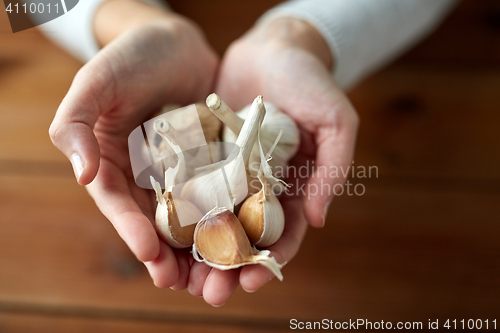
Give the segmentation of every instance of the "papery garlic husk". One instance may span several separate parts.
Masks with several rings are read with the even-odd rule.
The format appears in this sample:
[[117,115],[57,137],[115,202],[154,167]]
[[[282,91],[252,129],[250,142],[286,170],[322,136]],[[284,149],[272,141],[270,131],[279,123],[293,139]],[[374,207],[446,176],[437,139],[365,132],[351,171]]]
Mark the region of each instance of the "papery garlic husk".
[[[236,158],[230,162],[223,168],[210,172],[192,179],[185,183],[181,193],[181,197],[197,205],[202,213],[208,213],[213,207],[220,206],[233,210],[235,205],[241,202],[247,197],[249,184],[247,170],[248,161],[261,124],[266,112],[262,101],[262,97],[258,96],[254,101],[251,109],[236,142],[236,144],[240,149]],[[240,190],[245,187],[244,191]]]
[[[196,206],[188,201],[175,197],[175,205],[171,185],[165,184],[166,190],[162,195],[160,184],[151,177],[151,182],[155,191],[158,204],[155,216],[155,225],[157,232],[167,244],[174,248],[186,248],[192,246],[194,242],[194,231],[197,223],[203,216]],[[179,215],[183,217],[185,226],[182,226],[179,220]],[[166,175],[165,178],[171,180],[173,177]],[[170,168],[166,173],[173,172]]]
[[[294,121],[286,114],[281,111],[274,105],[268,102],[264,102],[266,110],[266,114],[260,130],[262,148],[267,152],[272,145],[280,130],[284,131],[283,135],[274,153],[270,164],[276,174],[278,168],[284,168],[288,165],[288,161],[297,153],[300,143],[300,133],[298,128]],[[215,94],[211,94],[206,101],[207,105],[224,124],[222,137],[224,142],[235,142],[244,120],[248,115],[250,105],[235,114],[238,116],[234,118],[234,112]],[[259,169],[260,161],[260,152],[256,143],[252,151],[249,162],[249,169],[252,176],[256,177]]]
[[205,215],[197,225],[194,233],[193,256],[198,262],[203,262],[212,267],[222,270],[228,270],[251,264],[260,264],[268,268],[280,281],[284,279],[281,272],[282,265],[278,264],[274,257],[270,257],[270,251],[259,251],[252,247],[244,230],[236,216],[232,212],[225,208],[215,208]]
[[[167,187],[167,183],[172,187],[177,177],[183,180],[188,176],[186,175],[189,171],[186,164],[186,158],[183,151],[179,145],[175,144],[173,140],[178,141],[175,135],[176,131],[169,122],[162,119],[157,119],[154,124],[154,128],[156,132],[162,139],[162,141],[166,143],[177,157],[175,168],[168,166],[163,166],[167,169],[174,169],[170,174],[165,171],[165,183]],[[167,180],[167,175],[171,176],[171,180]]]
[[283,130],[281,130],[276,140],[268,152],[267,156],[264,156],[260,139],[260,130],[258,138],[259,153],[261,161],[261,165],[257,176],[262,185],[262,189],[257,193],[252,195],[243,203],[238,214],[238,217],[251,243],[259,247],[268,247],[275,243],[281,236],[284,230],[285,220],[284,212],[281,204],[272,190],[270,184],[270,180],[280,181],[284,186],[288,186],[287,184],[274,178],[269,163],[271,156],[283,134]]
[[221,122],[210,110],[204,103],[195,103],[202,127],[203,132],[207,143],[214,142],[220,142],[220,134],[222,126]]
[[[266,151],[269,150],[280,130],[284,131],[281,139],[274,151],[273,159],[269,162],[275,173],[279,171],[284,173],[285,169],[288,165],[288,161],[297,153],[300,143],[300,134],[297,125],[289,116],[282,112],[275,106],[268,102],[264,102],[267,113],[260,130],[262,148]],[[258,147],[254,146],[249,162],[249,170],[252,175],[256,175],[260,164],[260,155]],[[232,142],[236,139],[236,134],[226,126],[222,134],[223,141]],[[249,108],[248,106],[236,113],[239,117],[246,119]],[[282,170],[278,170],[278,168],[283,168]]]

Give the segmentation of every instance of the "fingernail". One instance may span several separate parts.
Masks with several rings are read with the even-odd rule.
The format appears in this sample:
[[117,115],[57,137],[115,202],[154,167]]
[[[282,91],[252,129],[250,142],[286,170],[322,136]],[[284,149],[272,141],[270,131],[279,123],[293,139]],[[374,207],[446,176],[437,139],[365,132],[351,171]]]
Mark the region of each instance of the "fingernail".
[[248,290],[242,287],[243,290],[248,293],[253,293],[257,291],[258,290]]
[[329,201],[325,204],[324,208],[322,218],[323,216],[323,223],[321,227],[324,227],[326,220],[327,214],[328,216],[329,207],[331,203],[331,201]]
[[81,158],[78,154],[74,153],[70,158],[70,161],[73,167],[77,180],[78,181],[81,176],[82,173],[84,168],[83,163]]
[[213,305],[212,303],[212,306],[217,308],[222,306],[226,303],[224,303],[219,305]]

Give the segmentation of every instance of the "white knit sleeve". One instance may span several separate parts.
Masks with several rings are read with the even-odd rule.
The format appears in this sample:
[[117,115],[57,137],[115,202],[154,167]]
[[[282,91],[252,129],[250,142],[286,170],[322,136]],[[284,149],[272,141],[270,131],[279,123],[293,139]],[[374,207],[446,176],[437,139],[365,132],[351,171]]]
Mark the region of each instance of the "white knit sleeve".
[[454,0],[292,0],[279,5],[264,14],[260,21],[273,19],[277,17],[292,17],[304,20],[314,26],[323,36],[330,48],[336,64],[333,74],[337,82],[344,88],[349,88],[362,78],[399,55],[436,27],[440,20],[453,6],[458,1]]
[[[51,21],[40,25],[39,29],[50,39],[77,58],[85,62],[89,60],[99,51],[99,47],[93,33],[93,21],[94,15],[97,9],[105,0],[80,0],[75,7],[63,15]],[[157,6],[167,8],[166,3],[160,0],[141,0],[144,2]],[[36,22],[39,17],[31,16],[32,20]]]

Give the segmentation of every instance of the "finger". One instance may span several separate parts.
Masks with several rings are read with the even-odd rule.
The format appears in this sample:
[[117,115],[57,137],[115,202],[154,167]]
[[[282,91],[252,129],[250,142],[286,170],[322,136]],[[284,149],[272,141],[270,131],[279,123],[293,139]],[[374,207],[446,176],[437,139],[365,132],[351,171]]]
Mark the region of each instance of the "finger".
[[99,165],[99,158],[100,152],[98,143],[93,131],[94,126],[100,113],[111,107],[113,81],[113,77],[104,65],[98,67],[92,62],[82,68],[75,77],[70,89],[59,107],[49,130],[50,137],[54,145],[65,154],[72,164],[78,182],[82,185],[89,184],[96,176]]
[[239,283],[239,279],[240,269],[222,270],[216,269],[212,269],[209,274],[205,282],[203,289],[203,296],[206,302],[211,305],[218,307],[224,305],[230,297],[233,294]]
[[118,167],[106,159],[102,159],[100,168],[97,176],[91,184],[87,185],[87,189],[101,211],[109,220],[113,225],[121,237],[140,261],[146,262],[156,259],[160,252],[160,243],[157,235],[151,222],[143,213],[135,201],[132,197],[124,175]]
[[182,250],[174,249],[174,251],[177,261],[179,276],[176,283],[170,289],[177,290],[182,290],[187,288],[188,284],[189,277],[190,267],[188,256],[189,254],[187,250]]
[[[279,264],[283,264],[290,261],[296,255],[305,236],[307,230],[308,224],[304,216],[301,200],[297,198],[296,199],[283,201],[282,205],[286,215],[285,219],[286,223],[284,232],[278,242],[267,249],[271,251],[271,256],[274,257]],[[241,272],[239,281],[243,289],[248,292],[255,292],[265,284],[275,277],[273,273],[265,267],[261,265],[249,265],[243,267]]]
[[176,257],[172,249],[168,245],[163,242],[160,242],[160,252],[157,258],[153,260],[144,263],[147,268],[150,275],[155,285],[160,288],[168,288],[174,285],[178,282],[179,276],[179,271],[177,262]]
[[188,292],[194,296],[198,296],[199,297],[203,296],[203,287],[208,276],[212,268],[205,264],[200,262],[194,261],[191,267],[188,282]]
[[319,127],[316,133],[316,142],[317,148],[315,168],[314,172],[307,182],[307,187],[305,201],[305,215],[311,226],[316,227],[323,227],[330,203],[335,194],[342,193],[344,184],[349,173],[353,158],[358,125],[358,119],[353,109],[351,110],[346,110],[339,118],[336,124],[332,125]]

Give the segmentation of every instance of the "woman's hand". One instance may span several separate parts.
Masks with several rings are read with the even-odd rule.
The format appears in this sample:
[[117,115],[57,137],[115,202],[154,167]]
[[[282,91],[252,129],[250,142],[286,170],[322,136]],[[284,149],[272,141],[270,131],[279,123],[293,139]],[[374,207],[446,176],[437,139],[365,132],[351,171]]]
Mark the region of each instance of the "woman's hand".
[[[358,116],[343,92],[335,83],[330,72],[332,60],[326,43],[314,28],[305,22],[296,19],[283,18],[265,22],[257,26],[230,47],[223,60],[215,91],[235,110],[241,109],[258,95],[263,95],[265,101],[272,102],[295,120],[301,130],[301,146],[297,155],[290,163],[290,167],[297,168],[314,159],[315,170],[320,170],[306,179],[300,179],[298,186],[295,179],[289,179],[294,195],[284,196],[282,202],[286,217],[284,233],[280,240],[269,248],[279,263],[289,262],[296,254],[309,224],[315,227],[322,227],[329,204],[333,197],[334,189],[338,192],[345,178],[330,178],[330,171],[335,167],[345,170],[351,166],[358,124]],[[258,265],[245,266],[241,270],[223,271],[212,269],[204,264],[196,262],[192,265],[188,288],[192,294],[204,297],[207,302],[213,305],[223,305],[239,284],[247,291],[256,291],[274,276],[265,267]],[[305,196],[300,189],[304,184]]]
[[[77,180],[81,185],[85,185],[101,211],[110,221],[138,259],[144,262],[157,286],[163,287],[186,288],[189,271],[189,263],[186,251],[175,251],[159,239],[152,224],[156,205],[152,191],[139,188],[134,182],[128,151],[128,136],[132,130],[143,123],[149,115],[165,104],[176,103],[186,105],[203,100],[211,91],[218,62],[217,56],[207,43],[200,29],[191,22],[175,14],[153,10],[145,5],[123,0],[139,8],[133,10],[129,8],[125,12],[111,11],[117,15],[121,15],[121,21],[130,24],[125,31],[118,32],[115,25],[112,31],[96,32],[98,40],[103,44],[109,43],[78,72],[54,119],[49,131],[52,141],[72,162]],[[128,21],[123,19],[127,12],[143,21]],[[119,5],[120,1],[110,1],[110,6]],[[146,10],[141,16],[141,8]],[[110,9],[105,5],[102,10]],[[153,11],[153,17],[147,17]]]

